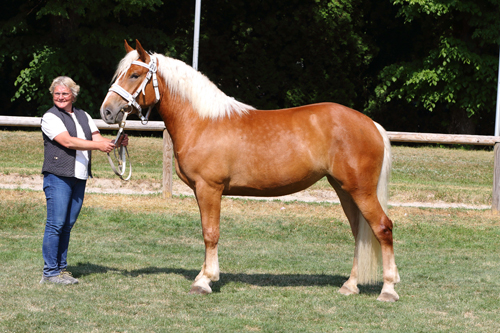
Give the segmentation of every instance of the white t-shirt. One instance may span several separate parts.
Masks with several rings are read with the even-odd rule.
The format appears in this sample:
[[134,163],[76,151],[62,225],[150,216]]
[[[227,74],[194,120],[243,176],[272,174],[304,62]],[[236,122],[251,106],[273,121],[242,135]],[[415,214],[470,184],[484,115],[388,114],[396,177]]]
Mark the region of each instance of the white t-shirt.
[[[41,123],[41,127],[44,134],[51,140],[52,140],[58,135],[67,130],[64,124],[60,118],[51,112],[44,113]],[[75,177],[79,179],[86,180],[88,177],[88,161],[89,163],[88,151],[76,150],[75,169]],[[74,113],[70,113],[75,123],[77,132],[77,137],[86,140],[85,134]],[[98,129],[94,122],[88,113],[85,113],[89,121],[91,133],[98,132]]]

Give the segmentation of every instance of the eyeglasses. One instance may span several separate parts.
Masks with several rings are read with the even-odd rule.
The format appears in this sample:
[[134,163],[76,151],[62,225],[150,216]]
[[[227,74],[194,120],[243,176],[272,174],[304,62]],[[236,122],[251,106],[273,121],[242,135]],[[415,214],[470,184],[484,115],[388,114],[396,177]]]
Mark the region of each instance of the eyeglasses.
[[67,97],[71,94],[66,92],[62,93],[58,93],[58,92],[53,94],[55,97],[61,97],[59,96],[66,97]]

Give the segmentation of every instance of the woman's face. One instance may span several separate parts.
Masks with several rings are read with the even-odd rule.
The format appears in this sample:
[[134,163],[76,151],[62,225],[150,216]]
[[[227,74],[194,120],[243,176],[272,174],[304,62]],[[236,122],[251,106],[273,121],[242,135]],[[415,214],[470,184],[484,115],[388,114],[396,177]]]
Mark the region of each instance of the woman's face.
[[53,97],[54,104],[59,108],[63,109],[69,112],[72,110],[72,104],[74,99],[70,89],[64,86],[56,86],[54,90]]

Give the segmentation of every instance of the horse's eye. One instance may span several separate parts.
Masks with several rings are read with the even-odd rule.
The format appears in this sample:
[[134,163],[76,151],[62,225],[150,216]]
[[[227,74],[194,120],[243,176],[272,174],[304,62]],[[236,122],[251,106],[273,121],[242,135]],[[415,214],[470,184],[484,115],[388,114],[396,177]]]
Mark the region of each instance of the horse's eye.
[[139,78],[139,75],[135,73],[131,74],[130,78],[132,79],[136,79]]

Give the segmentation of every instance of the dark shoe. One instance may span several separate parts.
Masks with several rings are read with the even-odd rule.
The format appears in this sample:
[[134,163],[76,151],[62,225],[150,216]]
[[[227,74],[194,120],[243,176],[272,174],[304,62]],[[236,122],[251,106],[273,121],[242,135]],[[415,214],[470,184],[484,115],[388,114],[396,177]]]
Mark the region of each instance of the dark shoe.
[[58,274],[60,275],[48,277],[44,276],[43,276],[40,282],[40,284],[49,283],[65,285],[71,284],[71,282],[70,281],[65,279],[62,274]]
[[60,276],[64,279],[70,282],[70,284],[77,284],[79,283],[78,279],[77,279],[73,277],[71,272],[64,270],[60,273],[59,277]]

